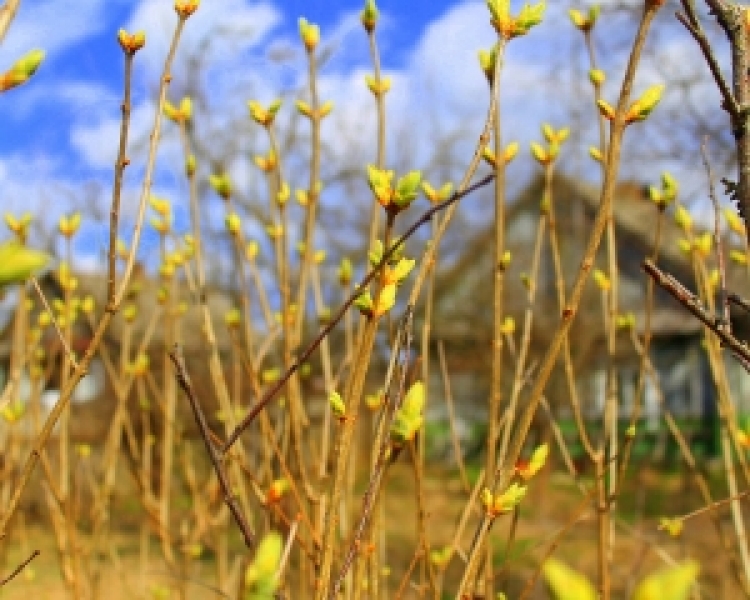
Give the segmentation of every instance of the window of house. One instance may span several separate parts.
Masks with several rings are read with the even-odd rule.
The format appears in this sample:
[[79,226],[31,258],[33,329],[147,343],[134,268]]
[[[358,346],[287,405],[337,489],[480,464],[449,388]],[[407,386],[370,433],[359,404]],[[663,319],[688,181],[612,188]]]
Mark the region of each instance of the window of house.
[[528,244],[529,240],[533,240],[535,233],[539,217],[528,211],[524,211],[519,214],[508,224],[508,228],[506,234],[506,243],[518,241]]
[[[619,372],[619,419],[624,420],[630,419],[638,386],[639,366],[622,368]],[[641,400],[641,419],[645,420],[647,431],[653,431],[658,429],[661,411],[659,405],[658,390],[651,377],[647,376],[644,382],[643,394]]]
[[697,416],[702,415],[704,395],[702,359],[696,340],[690,339],[673,342],[667,347],[655,350],[655,364],[667,409],[671,411],[676,417]]
[[[71,398],[71,402],[77,404],[84,404],[95,400],[99,398],[105,389],[106,378],[106,374],[104,366],[100,359],[94,358],[90,363],[87,375],[79,382],[74,391]],[[60,397],[60,389],[51,386],[42,392],[41,399],[42,406],[47,410],[51,410],[58,401]]]
[[76,387],[71,398],[72,402],[81,404],[96,400],[104,391],[106,375],[104,366],[100,359],[94,358],[91,362],[86,376],[82,379]]

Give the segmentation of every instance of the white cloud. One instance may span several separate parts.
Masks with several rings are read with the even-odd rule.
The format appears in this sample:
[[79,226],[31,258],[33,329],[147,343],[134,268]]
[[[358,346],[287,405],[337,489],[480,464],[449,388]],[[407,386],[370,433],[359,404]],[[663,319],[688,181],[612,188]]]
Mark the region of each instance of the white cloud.
[[419,99],[431,102],[441,98],[447,103],[455,103],[475,110],[478,98],[484,99],[487,95],[487,83],[478,65],[477,56],[478,49],[489,49],[497,38],[489,23],[487,9],[483,2],[460,3],[427,27],[424,34],[417,44],[409,64],[410,81],[429,86],[431,97]]
[[[107,115],[101,115],[97,118],[82,120],[73,126],[70,136],[70,142],[72,146],[86,162],[91,167],[97,169],[112,169],[117,155],[121,123],[121,115],[117,112],[112,111]],[[153,124],[155,105],[148,100],[133,107],[131,113],[130,124],[131,132],[129,138],[132,144],[133,140],[141,140]]]
[[23,101],[9,104],[3,111],[3,117],[7,119],[20,120],[25,119],[33,115],[38,111],[53,111],[58,116],[61,126],[67,124],[68,119],[90,121],[98,115],[105,115],[118,107],[120,100],[114,92],[102,83],[82,80],[53,80],[41,79],[23,89]]
[[[235,158],[228,165],[240,189],[250,192],[252,178],[258,176],[249,156],[268,149],[261,130],[250,125],[244,102],[251,97],[266,102],[280,95],[306,94],[306,63],[293,24],[283,23],[280,10],[270,2],[249,3],[245,0],[203,2],[198,13],[188,21],[178,54],[170,96],[180,93],[191,75],[188,58],[200,56],[204,64],[196,82],[205,91],[205,104],[196,103],[196,126],[213,158],[220,158],[230,145],[236,146]],[[400,68],[394,68],[387,52],[383,56],[383,71],[394,83],[386,99],[388,127],[388,164],[399,171],[428,165],[433,154],[448,150],[461,168],[467,164],[484,121],[489,89],[477,62],[477,50],[490,48],[495,39],[484,2],[473,1],[456,4],[426,27]],[[583,69],[565,58],[584,51],[561,6],[552,4],[548,19],[527,37],[510,43],[502,78],[504,137],[521,141],[525,149],[530,140],[540,138],[539,125],[546,120],[562,127],[571,116],[571,107],[583,89],[587,111],[591,101]],[[364,74],[372,72],[366,41],[355,12],[343,14],[322,36],[335,52],[319,71],[320,100],[334,100],[335,110],[323,123],[327,169],[362,168],[375,157],[376,117],[374,100],[364,83]],[[19,111],[29,111],[49,97],[77,111],[71,117],[70,144],[86,166],[106,173],[108,187],[117,149],[120,124],[119,94],[98,83],[71,80],[46,84],[41,79],[36,86],[29,86]],[[130,31],[145,30],[147,43],[136,59],[137,68],[150,87],[148,98],[135,96],[131,124],[131,139],[142,143],[131,152],[134,163],[128,173],[127,207],[137,199],[137,174],[145,155],[145,142],[153,122],[154,92],[176,20],[171,0],[140,0],[124,27]],[[13,54],[40,38],[51,53],[59,51],[107,27],[103,0],[82,0],[72,9],[58,15],[60,2],[43,0],[27,2],[1,51]],[[51,189],[75,185],[64,178],[65,160],[12,157],[0,158],[0,183],[5,198],[27,207],[31,196],[44,203]],[[157,167],[168,179],[157,182],[167,194],[176,188],[168,178],[181,176],[182,157],[172,125],[166,122]],[[293,101],[286,101],[278,120],[280,131],[298,121],[300,157],[306,156],[308,124],[294,117]],[[686,38],[659,45],[660,58],[679,61],[691,42]],[[588,136],[584,123],[567,145],[585,156]],[[658,79],[651,57],[645,63],[637,85]],[[288,172],[293,187],[307,183],[305,169]],[[612,101],[617,85],[615,67],[605,95]],[[284,60],[274,59],[272,49],[294,49]],[[653,179],[659,175],[659,165],[648,164],[649,172],[638,175]],[[679,104],[678,94],[669,91],[664,102]],[[516,172],[535,168],[526,157]],[[584,78],[584,85],[573,86],[573,75]],[[201,50],[201,43],[211,39],[210,46]],[[388,48],[386,27],[382,48]]]
[[[74,44],[104,30],[108,25],[106,18],[107,7],[112,5],[112,0],[77,0],[73,3],[61,2],[57,0],[35,0],[21,3],[19,10],[0,49],[3,63],[9,63],[32,48],[43,48],[50,58]],[[122,3],[123,0],[118,0],[114,3]]]
[[[365,75],[372,73],[370,68],[359,68],[346,73],[334,74],[321,77],[319,86],[321,99],[334,101],[334,109],[330,116],[322,123],[323,136],[330,153],[326,158],[335,163],[338,168],[357,167],[362,170],[364,164],[374,160],[377,138],[377,122],[376,103],[365,82]],[[409,95],[409,84],[403,71],[384,71],[383,76],[391,79],[392,85],[391,91],[386,95],[386,107],[388,123],[395,130],[400,130],[408,110],[411,99]]]
[[[442,151],[434,137],[451,134],[466,164],[485,118],[489,89],[477,62],[477,50],[491,46],[496,36],[488,22],[486,6],[480,2],[466,2],[454,7],[428,26],[401,69],[389,68],[388,56],[383,57],[384,74],[394,83],[386,98],[388,128],[389,164],[400,169],[421,167],[429,162],[433,153]],[[302,52],[279,65],[265,59],[263,49],[276,46],[298,48],[300,42],[283,31],[273,35],[282,18],[272,5],[262,4],[249,8],[239,0],[231,0],[230,5],[205,4],[188,23],[179,56],[194,53],[200,40],[212,37],[219,40],[205,58],[209,114],[197,107],[198,129],[212,141],[208,144],[217,159],[228,140],[242,149],[243,160],[251,153],[266,152],[265,142],[254,142],[246,116],[245,100],[251,97],[266,102],[284,92],[279,82],[286,80],[307,99],[307,70]],[[366,43],[356,12],[343,14],[324,38],[334,53],[319,72],[319,94],[322,101],[333,100],[336,109],[322,124],[328,171],[359,169],[374,159],[376,144],[376,104],[363,79],[372,69]],[[519,53],[505,65],[504,81],[508,81],[506,109],[512,117],[508,135],[528,140],[538,131],[539,119],[547,116],[549,86],[544,85],[545,66]],[[127,27],[130,31],[145,28],[147,39],[143,57],[152,77],[158,75],[175,20],[170,3],[144,0],[135,10]],[[120,118],[114,105],[110,115],[77,124],[70,137],[74,146],[90,166],[110,168],[113,163]],[[152,102],[136,104],[133,113],[132,138],[146,138],[152,123]],[[277,123],[282,130],[293,122],[293,103],[286,102]],[[243,49],[253,53],[263,67],[250,70]],[[309,129],[297,119],[300,134],[304,137]],[[221,39],[216,33],[223,28],[233,34]],[[248,96],[237,94],[238,78],[245,77],[240,89]],[[173,87],[178,90],[182,74],[174,77]],[[181,165],[177,149],[169,158]],[[252,29],[256,36],[241,36],[240,32]],[[232,162],[232,171],[238,171],[237,161]],[[301,142],[302,154],[308,150]]]
[[[170,99],[183,88],[188,77],[186,62],[188,58],[200,55],[204,68],[203,77],[210,73],[210,80],[205,90],[211,114],[200,113],[201,107],[197,106],[196,111],[202,127],[215,130],[222,127],[227,131],[230,117],[246,110],[244,104],[245,98],[226,94],[237,82],[238,74],[247,71],[246,52],[262,44],[280,20],[279,12],[270,3],[259,3],[249,6],[242,0],[225,0],[218,2],[203,3],[198,13],[187,22],[177,55],[170,92]],[[134,91],[130,139],[143,142],[153,126],[155,85],[158,80],[176,22],[173,3],[160,0],[142,0],[134,9],[125,28],[129,31],[146,30],[146,46],[138,53],[136,64],[140,77],[151,82],[148,99]],[[119,94],[108,92],[106,103],[96,102],[97,111],[71,124],[70,143],[88,165],[96,169],[111,168],[115,159],[121,119]],[[260,96],[272,97],[276,95],[263,76],[254,77]],[[72,99],[78,94],[85,98],[85,89],[65,89],[65,96]],[[170,130],[170,123],[163,122],[162,132]],[[210,40],[208,49],[200,46]],[[160,153],[166,144],[162,138]]]
[[[64,173],[64,161],[57,157],[53,157],[48,154],[31,156],[27,155],[14,154],[0,157],[0,190],[2,190],[2,212],[18,215],[28,212],[35,216],[35,222],[45,231],[49,231],[52,223],[64,212],[71,209],[75,189],[80,186],[80,182],[74,181],[59,174]],[[3,227],[2,234],[4,238],[7,230]]]
[[[176,64],[181,65],[187,53],[203,52],[202,58],[208,62],[230,62],[234,59],[240,59],[246,51],[265,43],[269,34],[280,23],[281,15],[272,3],[264,2],[249,4],[243,0],[223,0],[219,2],[204,2],[197,13],[186,23]],[[146,45],[138,56],[139,65],[149,70],[152,75],[160,74],[177,21],[172,2],[160,0],[142,0],[133,12],[126,27],[128,31],[144,30],[146,34]]]
[[[202,40],[213,39],[211,49],[202,58],[209,113],[196,106],[199,130],[211,132],[211,139],[227,139],[229,130],[237,131],[237,120],[246,119],[245,101],[251,97],[266,102],[284,92],[280,82],[287,81],[286,90],[300,89],[306,98],[307,74],[304,56],[301,52],[281,65],[265,59],[263,50],[274,45],[298,48],[300,43],[283,32],[271,37],[281,20],[279,12],[267,2],[248,7],[242,0],[228,0],[221,3],[207,3],[188,21],[178,54],[178,61],[196,53]],[[322,128],[334,159],[361,165],[364,160],[373,160],[376,124],[373,98],[364,83],[364,75],[371,72],[366,41],[356,12],[344,14],[324,37],[334,52],[319,72],[319,88],[321,100],[333,100],[336,108]],[[478,69],[472,69],[470,78],[461,62],[467,54],[474,63],[475,47],[463,52],[461,40],[481,20],[486,26],[485,7],[476,4],[457,8],[431,27],[405,70],[386,69],[385,74],[393,79],[393,88],[386,100],[390,125],[396,132],[416,113],[424,116],[424,106],[433,103],[438,97],[424,98],[412,90],[419,81],[436,73],[440,65],[427,65],[428,58],[439,60],[440,36],[445,35],[455,41],[442,47],[455,57],[444,69],[449,78],[435,96],[461,99],[476,96],[479,89],[486,98],[486,86]],[[139,53],[137,64],[151,74],[145,76],[155,81],[159,74],[176,18],[171,3],[158,0],[143,0],[135,9],[126,27],[129,31],[146,30],[146,47]],[[114,160],[120,121],[119,104],[115,101],[107,104],[108,110],[74,123],[70,137],[72,145],[89,165],[95,168],[110,168]],[[131,130],[133,139],[145,138],[152,124],[153,102],[144,100],[134,104]],[[292,122],[293,102],[286,102],[279,124]],[[178,90],[183,86],[186,72],[174,76],[172,88]],[[249,61],[246,52],[254,54],[254,61]],[[348,46],[358,48],[353,57]],[[239,78],[244,78],[238,93]],[[266,151],[262,146],[256,152]]]

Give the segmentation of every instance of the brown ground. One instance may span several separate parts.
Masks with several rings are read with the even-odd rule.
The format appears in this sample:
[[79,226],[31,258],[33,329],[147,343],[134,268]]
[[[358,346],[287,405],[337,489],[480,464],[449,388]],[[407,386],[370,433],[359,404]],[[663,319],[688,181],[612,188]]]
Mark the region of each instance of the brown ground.
[[[677,474],[664,474],[645,468],[639,470],[639,477],[624,493],[621,505],[624,518],[616,530],[617,547],[612,564],[613,599],[628,598],[635,583],[648,573],[665,564],[662,555],[678,559],[693,557],[701,562],[700,587],[702,600],[742,598],[731,573],[729,562],[718,541],[715,527],[711,519],[703,515],[687,522],[682,538],[674,539],[657,530],[658,516],[673,516],[685,514],[700,506],[699,496],[687,477]],[[504,569],[499,569],[498,589],[506,592],[508,598],[517,598],[557,532],[569,522],[581,507],[581,495],[564,474],[555,472],[535,480],[523,505],[514,542]],[[39,527],[30,527],[28,539],[21,543],[14,538],[4,569],[5,574],[35,547],[43,552],[33,563],[33,580],[22,574],[0,591],[1,600],[68,599],[61,581],[54,542],[49,532]],[[386,550],[390,569],[386,584],[393,589],[398,586],[413,555],[416,517],[413,489],[408,465],[401,461],[392,472],[385,501],[389,538]],[[159,597],[149,591],[154,585],[175,586],[163,565],[155,560],[144,572],[138,568],[138,533],[122,531],[110,541],[119,558],[119,566],[107,566],[102,581],[100,598],[107,600]],[[467,496],[456,476],[432,472],[426,484],[429,536],[432,544],[438,548],[450,541]],[[596,523],[590,511],[588,517],[579,521],[559,542],[554,555],[594,579],[596,572]],[[499,562],[504,554],[510,517],[500,517],[491,533]],[[189,581],[213,581],[213,564],[208,561],[196,561]],[[187,587],[189,600],[222,597],[206,588],[190,582]],[[446,589],[453,590],[461,570],[460,558],[455,556],[446,574]],[[724,506],[720,511],[722,527],[731,533],[731,520]],[[540,583],[529,598],[540,600],[550,598]],[[476,522],[474,518],[464,537],[463,548],[468,548]],[[420,597],[412,590],[404,598]],[[153,553],[159,555],[155,543]],[[169,598],[180,597],[175,592]]]

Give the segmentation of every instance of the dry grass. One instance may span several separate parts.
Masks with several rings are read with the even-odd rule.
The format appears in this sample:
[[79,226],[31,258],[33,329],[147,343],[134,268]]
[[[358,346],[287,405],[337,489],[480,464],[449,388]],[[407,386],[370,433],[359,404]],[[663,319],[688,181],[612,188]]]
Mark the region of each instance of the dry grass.
[[[657,530],[659,515],[679,513],[691,509],[697,494],[684,474],[663,472],[647,467],[639,467],[639,477],[629,479],[621,497],[623,506],[638,507],[639,513],[623,510],[629,516],[618,524],[616,555],[612,564],[613,598],[627,598],[632,586],[650,572],[663,566],[666,556],[678,561],[690,556],[701,562],[700,588],[703,598],[728,599],[739,597],[742,591],[728,574],[730,567],[709,517],[702,516],[691,521],[680,538],[672,538]],[[521,513],[513,545],[509,552],[506,547],[510,518],[498,519],[491,540],[496,559],[498,588],[512,598],[518,596],[538,567],[539,560],[556,534],[580,508],[581,494],[567,474],[555,469],[531,489]],[[144,573],[139,569],[136,514],[122,523],[108,541],[109,558],[102,576],[100,597],[113,600],[129,598],[156,598],[155,588],[171,589],[175,599],[179,575],[170,576],[168,568],[157,555]],[[390,572],[382,577],[394,594],[411,560],[416,543],[416,507],[411,469],[401,461],[390,471],[387,492],[384,496],[385,529],[388,537],[385,564]],[[31,525],[23,542],[15,537],[5,558],[5,566],[18,564],[34,547],[42,553],[32,564],[33,578],[26,572],[0,591],[0,598],[7,600],[25,600],[29,598],[64,599],[70,597],[61,578],[53,536],[45,526]],[[466,504],[467,496],[456,474],[433,466],[427,470],[426,491],[430,541],[434,548],[449,543]],[[580,520],[560,542],[554,554],[594,580],[596,575],[596,548],[590,543],[597,530],[592,510],[587,517]],[[192,562],[185,590],[187,600],[221,597],[201,583],[213,580],[215,564],[210,557]],[[454,589],[462,572],[461,559],[455,556],[445,578],[448,589]],[[550,597],[539,582],[531,598],[541,600]],[[462,541],[464,549],[469,548],[471,527]],[[721,520],[729,533],[731,524],[728,514]],[[414,586],[405,598],[419,598]],[[291,571],[288,585],[294,589],[295,574]]]

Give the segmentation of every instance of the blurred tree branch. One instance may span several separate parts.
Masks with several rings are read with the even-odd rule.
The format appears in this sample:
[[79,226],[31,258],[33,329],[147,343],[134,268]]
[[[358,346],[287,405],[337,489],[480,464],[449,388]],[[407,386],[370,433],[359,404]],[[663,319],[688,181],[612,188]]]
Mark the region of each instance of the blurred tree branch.
[[0,9],[0,42],[1,44],[17,11],[20,5],[20,0],[8,0]]

